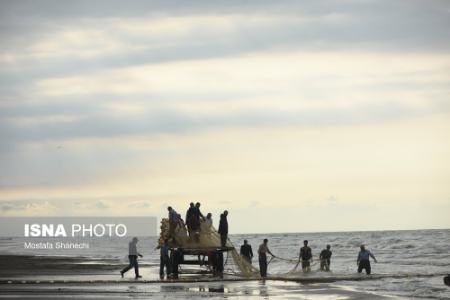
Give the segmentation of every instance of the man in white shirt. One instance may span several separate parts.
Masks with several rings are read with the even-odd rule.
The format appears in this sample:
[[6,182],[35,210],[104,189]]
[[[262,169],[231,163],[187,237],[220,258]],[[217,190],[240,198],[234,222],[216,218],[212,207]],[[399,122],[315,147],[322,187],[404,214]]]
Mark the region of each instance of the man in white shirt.
[[129,256],[128,254],[129,261],[129,265],[126,267],[120,272],[123,279],[125,273],[132,268],[134,268],[135,272],[135,278],[137,279],[143,277],[139,275],[138,258],[138,256],[143,257],[137,250],[137,246],[138,238],[136,237],[135,236],[129,244]]
[[213,223],[212,216],[211,212],[210,214],[209,212],[206,217],[205,224],[209,227],[211,227]]

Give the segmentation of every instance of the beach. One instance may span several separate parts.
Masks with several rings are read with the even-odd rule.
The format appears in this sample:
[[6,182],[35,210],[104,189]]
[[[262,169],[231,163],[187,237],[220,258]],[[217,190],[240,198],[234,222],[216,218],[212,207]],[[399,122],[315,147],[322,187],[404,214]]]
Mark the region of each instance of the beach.
[[321,284],[303,285],[297,283],[272,281],[269,280],[265,282],[260,281],[242,282],[210,282],[188,283],[179,282],[153,283],[126,283],[122,284],[110,283],[103,283],[81,284],[77,283],[28,285],[24,284],[12,284],[5,286],[1,286],[1,299],[36,299],[62,298],[67,299],[123,299],[127,298],[138,299],[195,299],[207,297],[209,298],[234,299],[359,299],[387,299],[391,298],[372,293],[350,290]]
[[[21,298],[28,299],[66,298],[79,299],[120,299],[124,298],[185,299],[211,298],[244,299],[383,299],[391,298],[402,299],[420,298],[425,299],[450,299],[450,289],[442,284],[442,276],[448,271],[450,256],[446,249],[450,235],[450,230],[430,230],[424,231],[366,232],[276,234],[268,235],[270,251],[282,258],[294,258],[298,253],[298,248],[302,238],[309,238],[315,259],[323,245],[329,241],[333,252],[331,268],[333,272],[319,272],[316,260],[312,266],[312,272],[304,275],[301,271],[289,272],[293,267],[290,262],[274,259],[269,265],[269,278],[264,281],[258,278],[243,278],[234,273],[225,264],[225,275],[222,279],[203,274],[194,274],[192,267],[181,269],[180,280],[159,280],[159,253],[155,249],[156,237],[142,237],[139,246],[144,255],[140,262],[141,279],[135,281],[132,269],[121,279],[119,272],[127,263],[126,258],[127,239],[90,241],[91,247],[76,255],[74,249],[63,252],[55,250],[41,250],[33,253],[30,249],[23,249],[23,240],[15,238],[1,240],[0,271],[0,298],[5,299]],[[358,249],[357,245],[362,241],[366,242],[379,261],[377,264],[373,263],[373,275],[356,274],[355,262]],[[263,235],[232,235],[231,239],[235,245],[239,245],[245,237],[255,249]],[[257,267],[257,261],[252,264]]]
[[0,256],[1,265],[0,294],[0,299],[13,299],[19,297],[23,299],[46,299],[51,298],[82,299],[121,299],[125,298],[142,299],[150,297],[154,299],[196,299],[200,297],[236,299],[265,299],[269,298],[280,299],[388,299],[388,297],[367,292],[354,290],[327,283],[320,283],[323,279],[316,277],[306,278],[301,282],[274,277],[267,280],[237,278],[230,276],[220,279],[203,276],[187,276],[177,280],[159,280],[156,266],[146,266],[141,268],[142,280],[136,280],[132,277],[121,279],[117,273],[117,266],[113,264],[107,264],[85,263],[84,259],[63,257],[4,256]]

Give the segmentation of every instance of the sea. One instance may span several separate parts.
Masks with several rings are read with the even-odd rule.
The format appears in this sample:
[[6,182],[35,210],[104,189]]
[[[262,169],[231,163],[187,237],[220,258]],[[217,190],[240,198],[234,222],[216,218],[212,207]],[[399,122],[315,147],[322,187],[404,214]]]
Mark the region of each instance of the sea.
[[[251,234],[230,235],[230,239],[237,248],[242,244],[244,239],[248,240],[255,254],[254,264],[257,268],[257,248],[266,237],[269,241],[269,250],[278,257],[270,262],[268,269],[269,276],[300,276],[309,277],[316,276],[335,277],[339,279],[332,285],[358,291],[372,292],[386,296],[427,299],[450,299],[450,287],[444,285],[443,280],[444,275],[450,274],[450,229],[434,230],[385,231],[345,232]],[[90,239],[88,248],[80,249],[25,249],[24,242],[30,242],[30,238],[0,238],[0,255],[5,259],[10,256],[38,256],[78,258],[79,263],[98,263],[106,265],[117,265],[118,270],[127,262],[128,240],[124,238],[112,238]],[[372,262],[372,274],[377,275],[382,275],[378,280],[345,280],[347,275],[356,275],[357,271],[356,258],[362,243],[377,257],[378,263]],[[141,266],[157,269],[159,268],[159,252],[155,248],[157,244],[157,237],[141,237],[137,247],[144,256],[140,262]],[[297,271],[292,274],[303,240],[308,240],[313,253],[314,260],[312,266],[312,273],[306,274]],[[331,273],[319,271],[318,256],[328,243],[331,247],[332,254],[331,263]],[[397,277],[391,275],[405,275]]]

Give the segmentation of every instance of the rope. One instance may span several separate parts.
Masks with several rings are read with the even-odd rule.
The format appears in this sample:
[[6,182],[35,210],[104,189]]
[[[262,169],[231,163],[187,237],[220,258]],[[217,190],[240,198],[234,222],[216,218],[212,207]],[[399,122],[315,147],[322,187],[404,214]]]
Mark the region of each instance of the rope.
[[[197,242],[197,244],[191,241],[192,237],[188,235],[184,222],[180,221],[175,228],[175,235],[172,237],[177,244],[182,245],[189,245],[193,244],[201,248],[216,247],[220,241],[219,235],[213,226],[203,226],[203,221],[201,224],[202,235],[199,236],[201,243]],[[259,269],[254,266],[241,256],[229,238],[227,238],[227,244],[234,249],[231,250],[231,257],[227,250],[227,256],[223,263],[225,271],[233,273],[237,276],[249,278],[259,276]],[[273,262],[277,260],[283,261],[288,264],[292,264],[293,268],[288,272],[282,274],[292,274],[297,271],[298,268],[301,261],[297,258],[285,258],[274,255],[271,255],[271,257],[267,264],[268,267]],[[160,245],[168,235],[170,226],[168,219],[163,219],[161,222],[161,232],[159,242]],[[315,265],[311,262],[310,267]]]
[[276,256],[272,256],[267,264],[267,268],[269,265],[275,257]]
[[294,263],[297,263],[298,259],[289,259],[283,258],[273,255],[273,257],[278,259],[281,260]]
[[300,263],[300,260],[298,260],[298,261],[292,270],[287,273],[287,275],[289,275],[295,272],[297,269]]

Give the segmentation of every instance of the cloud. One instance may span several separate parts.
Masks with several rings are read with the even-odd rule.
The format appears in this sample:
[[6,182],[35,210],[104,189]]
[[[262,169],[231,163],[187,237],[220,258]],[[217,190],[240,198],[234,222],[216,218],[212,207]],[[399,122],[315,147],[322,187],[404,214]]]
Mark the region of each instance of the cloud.
[[49,215],[53,214],[57,210],[57,206],[52,203],[47,201],[23,200],[21,201],[0,201],[0,210],[2,214],[7,215],[11,215],[9,214],[15,215],[17,214],[25,216],[32,215],[30,216],[37,215]]
[[411,52],[446,53],[449,49],[449,33],[444,29],[449,26],[448,9],[441,2],[435,1],[433,5],[407,4],[400,1],[349,1],[338,5],[333,1],[285,2],[277,4],[266,2],[254,4],[243,4],[237,1],[224,6],[218,3],[188,6],[177,4],[177,9],[164,2],[155,2],[124,8],[122,3],[96,1],[96,5],[79,3],[67,7],[55,1],[26,2],[18,4],[12,2],[2,3],[1,36],[4,42],[0,48],[2,94],[15,92],[10,90],[11,82],[22,89],[37,79],[69,75],[148,64],[226,57],[273,50],[320,51],[392,52],[402,53]]
[[0,209],[2,212],[17,211],[21,211],[25,209],[27,205],[26,204],[22,202],[18,203],[12,202],[2,202],[0,205]]
[[95,203],[95,207],[99,209],[108,209],[109,207],[109,206],[105,201],[101,200],[100,200]]
[[128,205],[129,208],[134,208],[132,209],[136,208],[139,209],[143,208],[147,208],[151,205],[147,202],[143,201],[136,201],[138,202],[133,202],[129,204]]
[[[238,211],[248,204],[262,210],[275,199],[286,207],[303,207],[309,203],[331,207],[341,205],[345,209],[361,199],[415,201],[420,198],[441,199],[448,196],[446,163],[449,149],[445,133],[448,127],[450,76],[450,10],[447,2],[439,1],[321,1],[196,2],[136,1],[131,5],[118,0],[79,1],[64,3],[54,0],[0,2],[0,188],[1,211],[5,213],[87,213],[146,213],[164,211],[167,204],[184,207],[187,198],[210,202],[213,213],[225,204]],[[340,197],[338,203],[329,197],[331,191]]]
[[314,53],[292,52],[272,52],[268,54],[258,54],[221,59],[211,59],[124,68],[117,70],[39,80],[31,92],[33,99],[4,103],[0,114],[2,149],[15,142],[42,140],[67,140],[85,138],[105,138],[135,135],[184,134],[201,130],[247,127],[288,126],[321,126],[359,124],[406,118],[448,111],[450,107],[447,100],[450,60],[449,55],[410,55],[357,53],[341,54],[330,52]]

